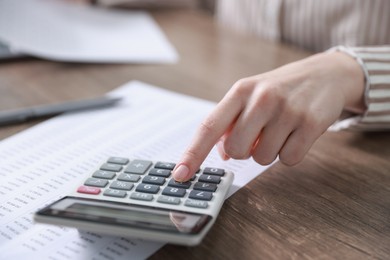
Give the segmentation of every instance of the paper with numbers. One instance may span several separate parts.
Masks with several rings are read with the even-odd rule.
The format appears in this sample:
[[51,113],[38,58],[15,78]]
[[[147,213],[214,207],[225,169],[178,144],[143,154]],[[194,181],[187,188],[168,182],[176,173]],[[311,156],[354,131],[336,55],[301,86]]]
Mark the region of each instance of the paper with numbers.
[[[38,209],[71,192],[80,181],[90,175],[99,163],[111,156],[148,159],[156,161],[178,161],[199,124],[215,105],[214,103],[160,89],[141,82],[133,81],[113,91],[110,95],[124,97],[123,102],[114,107],[67,114],[56,117],[0,142],[0,259],[138,259],[144,259],[156,252],[164,244],[134,239],[102,235],[69,228],[33,223],[32,216]],[[225,168],[235,172],[235,179],[230,194],[234,192],[264,171],[265,167],[258,165],[253,160],[237,161],[232,160],[225,162],[220,159],[214,149],[202,165]]]

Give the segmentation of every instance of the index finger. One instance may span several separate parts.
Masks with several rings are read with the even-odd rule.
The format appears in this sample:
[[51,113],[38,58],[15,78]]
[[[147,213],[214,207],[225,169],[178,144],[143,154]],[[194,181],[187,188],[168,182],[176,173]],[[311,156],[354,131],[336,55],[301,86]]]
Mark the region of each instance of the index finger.
[[197,130],[189,146],[183,155],[180,161],[173,171],[172,174],[176,181],[186,181],[193,176],[193,175],[198,169],[220,137],[224,134],[240,113],[242,107],[240,100],[235,100],[231,95],[227,95],[206,118],[201,124]]

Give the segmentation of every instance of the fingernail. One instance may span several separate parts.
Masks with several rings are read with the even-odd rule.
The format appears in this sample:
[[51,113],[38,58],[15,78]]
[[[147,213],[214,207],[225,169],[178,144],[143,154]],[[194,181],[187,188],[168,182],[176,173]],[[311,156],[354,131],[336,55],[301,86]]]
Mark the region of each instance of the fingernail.
[[224,145],[222,141],[218,141],[216,145],[217,146],[217,150],[221,158],[226,161],[226,160],[230,159],[229,158],[228,154],[227,156],[223,147],[223,145]]
[[172,174],[175,180],[178,181],[185,181],[189,173],[189,169],[186,165],[182,164],[180,164],[174,171]]

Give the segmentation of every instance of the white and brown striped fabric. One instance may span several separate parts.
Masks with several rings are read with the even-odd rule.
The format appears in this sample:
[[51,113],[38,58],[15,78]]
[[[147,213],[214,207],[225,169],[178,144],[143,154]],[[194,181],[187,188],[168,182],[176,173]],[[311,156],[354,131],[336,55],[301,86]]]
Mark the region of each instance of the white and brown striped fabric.
[[365,98],[367,109],[363,115],[355,118],[351,118],[348,127],[350,128],[366,130],[390,130],[390,44],[387,46],[363,47],[347,48],[347,51],[351,51],[359,60],[366,74],[367,86]]
[[[219,0],[217,7],[217,18],[220,23],[243,32],[253,34],[272,41],[280,41],[298,46],[305,49],[317,52],[326,50],[336,45],[345,45],[340,50],[350,54],[356,58],[365,72],[367,84],[365,97],[367,109],[364,114],[349,118],[336,123],[332,129],[340,129],[345,128],[363,130],[390,130],[390,0],[384,0],[259,0]],[[356,47],[358,46],[372,46],[370,47]]]

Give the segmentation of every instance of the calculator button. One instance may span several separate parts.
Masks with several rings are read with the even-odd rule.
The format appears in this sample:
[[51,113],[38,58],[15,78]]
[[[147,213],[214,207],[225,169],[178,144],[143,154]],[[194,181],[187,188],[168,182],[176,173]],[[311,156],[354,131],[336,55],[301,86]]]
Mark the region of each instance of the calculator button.
[[84,185],[88,186],[101,187],[105,187],[108,183],[108,181],[106,180],[94,178],[88,178],[84,183]]
[[129,160],[127,158],[117,157],[111,157],[108,159],[108,163],[117,164],[124,165],[128,164]]
[[122,170],[122,166],[120,165],[108,163],[103,164],[100,168],[102,170],[117,172],[121,171]]
[[191,182],[187,181],[188,182],[178,182],[173,179],[171,179],[168,184],[168,186],[174,187],[187,189],[191,186]]
[[171,174],[171,170],[163,169],[152,168],[149,172],[149,175],[158,176],[168,178]]
[[184,197],[185,193],[186,195],[186,190],[181,188],[170,187],[166,187],[162,192],[163,195],[165,195],[179,197]]
[[190,199],[186,200],[184,205],[186,206],[200,208],[206,208],[208,207],[208,203],[205,201],[193,200]]
[[148,176],[150,175],[143,177],[142,183],[152,184],[159,185],[163,185],[165,182],[165,178],[156,176]]
[[164,196],[159,196],[157,200],[157,201],[161,203],[177,205],[180,204],[181,200],[180,199],[176,197]]
[[122,173],[118,176],[117,180],[121,181],[138,182],[140,178],[140,176],[138,175]]
[[80,186],[77,190],[78,194],[79,193],[94,194],[95,195],[99,194],[101,190],[100,189],[100,188],[91,187],[85,186]]
[[158,162],[155,164],[155,168],[165,169],[169,170],[173,170],[175,168],[176,164],[172,163],[162,162]]
[[205,174],[211,175],[224,176],[225,172],[223,169],[215,168],[206,167],[203,172]]
[[113,179],[115,176],[116,175],[115,172],[99,170],[97,171],[95,171],[95,172],[92,176],[96,178],[111,179]]
[[106,189],[103,194],[103,195],[107,196],[116,197],[124,198],[127,194],[125,191],[121,190],[110,189]]
[[212,183],[198,182],[196,184],[195,182],[193,189],[196,190],[200,190],[204,191],[215,192],[217,188],[217,185]]
[[139,160],[133,160],[128,166],[125,170],[126,173],[130,173],[139,174],[141,175],[145,173],[152,164],[152,162],[151,161]]
[[211,200],[211,199],[213,195],[211,192],[203,191],[192,190],[189,195],[189,198],[200,200],[207,200],[207,201]]
[[200,174],[198,181],[203,182],[212,183],[216,183],[216,184],[220,183],[221,177],[217,176],[202,174],[201,176]]
[[146,201],[150,201],[153,200],[153,195],[144,193],[135,192],[131,194],[130,198],[133,199]]
[[109,187],[112,189],[127,190],[128,190],[128,191],[132,189],[134,185],[133,183],[121,181],[114,181],[114,183],[113,181]]
[[156,185],[149,184],[145,184],[141,183],[137,185],[136,191],[139,192],[151,193],[155,194],[159,191],[160,187]]

